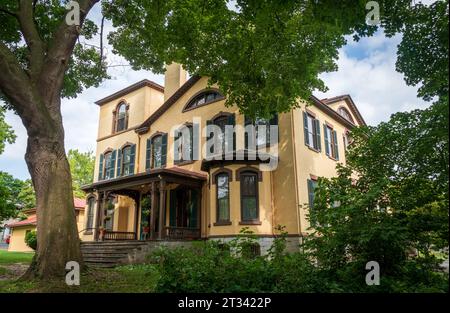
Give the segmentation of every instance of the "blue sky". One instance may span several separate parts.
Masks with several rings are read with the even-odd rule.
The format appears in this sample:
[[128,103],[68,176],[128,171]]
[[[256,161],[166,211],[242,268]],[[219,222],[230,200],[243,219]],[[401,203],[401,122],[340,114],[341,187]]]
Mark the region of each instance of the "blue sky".
[[[382,121],[387,121],[392,113],[427,107],[429,104],[416,97],[417,87],[406,86],[402,74],[395,72],[395,66],[397,46],[401,39],[398,35],[393,38],[387,38],[379,31],[375,36],[355,42],[349,36],[347,45],[340,50],[338,65],[339,71],[320,75],[330,90],[325,93],[318,92],[314,94],[320,98],[332,97],[343,94],[350,94],[368,124],[375,125]],[[62,105],[62,111],[66,137],[65,141],[66,149],[78,149],[82,151],[95,151],[98,126],[98,107],[93,102],[138,81],[145,78],[152,80],[160,84],[164,82],[163,76],[144,71],[133,71],[127,66],[113,67],[110,72],[112,78],[103,82],[98,88],[91,88],[86,90],[75,99],[64,99]],[[7,172],[20,179],[30,178],[24,158],[27,138],[26,133],[19,117],[11,112],[7,112],[6,120],[13,128],[17,136],[16,142],[12,145],[7,144],[5,151],[0,157],[0,170]],[[109,52],[108,58],[109,64],[128,64],[124,59]],[[98,12],[94,11],[92,16],[96,17]],[[107,31],[112,26],[107,25]]]

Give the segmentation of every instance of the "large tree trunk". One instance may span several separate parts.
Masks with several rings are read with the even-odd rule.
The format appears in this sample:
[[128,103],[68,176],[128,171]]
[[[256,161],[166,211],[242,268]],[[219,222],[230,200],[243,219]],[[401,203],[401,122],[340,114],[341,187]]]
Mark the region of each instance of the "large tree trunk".
[[32,179],[36,194],[37,204],[37,250],[31,265],[24,278],[36,277],[43,278],[62,277],[65,273],[66,262],[75,261],[83,266],[75,215],[70,170],[64,147],[64,132],[61,118],[47,121],[52,125],[48,125],[51,130],[47,132],[39,130],[36,135],[29,131],[28,145],[25,157]]

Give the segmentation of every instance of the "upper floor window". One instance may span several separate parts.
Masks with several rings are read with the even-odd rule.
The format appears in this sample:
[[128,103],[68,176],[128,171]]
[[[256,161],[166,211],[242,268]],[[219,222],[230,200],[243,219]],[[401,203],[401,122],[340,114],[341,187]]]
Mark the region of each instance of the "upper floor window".
[[338,113],[347,120],[353,123],[354,123],[354,121],[351,115],[348,110],[344,107],[339,107],[338,109]]
[[187,161],[193,161],[193,125],[185,125],[180,129],[175,132],[174,141],[174,163],[176,164]]
[[349,147],[353,141],[353,140],[349,131],[347,130],[346,130],[343,135],[344,149],[347,151]]
[[278,125],[278,115],[276,114],[270,119],[260,118],[256,118],[254,122],[249,118],[245,116],[245,126],[250,125],[254,125],[254,131],[246,132],[245,135],[245,145],[246,149],[252,148],[253,146],[257,147],[266,146],[274,142],[275,144],[276,138],[271,138],[271,134],[270,127],[272,125]]
[[166,165],[167,149],[167,134],[157,134],[148,139],[147,138],[146,161],[146,169],[150,169],[161,168]]
[[[235,115],[231,113],[221,113],[220,115],[212,119],[207,121],[207,125],[214,125],[219,128],[214,132],[207,130],[208,140],[212,139],[214,144],[208,148],[211,148],[206,152],[209,154],[219,154],[219,149],[220,147],[223,153],[231,151],[235,148],[235,135],[234,131],[235,121]],[[231,126],[228,132],[226,132],[227,126]],[[215,135],[218,138],[214,138]],[[213,150],[210,149],[213,148]]]
[[117,176],[124,176],[132,174],[134,174],[135,153],[135,149],[136,145],[132,144],[126,144],[122,149],[118,150],[117,174]]
[[325,145],[326,155],[336,160],[339,160],[338,144],[337,137],[337,132],[330,126],[326,124],[324,124],[324,129]]
[[217,91],[213,90],[209,90],[201,93],[197,95],[191,100],[188,103],[185,107],[184,110],[192,109],[212,102],[219,99],[221,99],[224,97]]
[[311,113],[303,112],[304,128],[304,136],[305,144],[311,148],[317,151],[321,150],[320,127],[320,123],[318,119],[312,114]]
[[114,178],[115,170],[116,150],[110,150],[100,155],[99,174],[99,180],[104,179],[109,179]]
[[127,129],[128,127],[128,106],[125,102],[121,102],[117,107],[113,114],[114,116],[114,127],[113,131],[115,132],[119,132]]

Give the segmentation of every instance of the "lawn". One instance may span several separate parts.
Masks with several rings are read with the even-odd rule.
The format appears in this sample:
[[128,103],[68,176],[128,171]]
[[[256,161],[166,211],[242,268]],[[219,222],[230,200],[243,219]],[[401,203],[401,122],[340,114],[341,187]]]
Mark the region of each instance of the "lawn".
[[10,252],[6,250],[0,250],[0,265],[5,265],[17,263],[23,263],[27,264],[30,263],[32,258],[34,254],[33,252]]

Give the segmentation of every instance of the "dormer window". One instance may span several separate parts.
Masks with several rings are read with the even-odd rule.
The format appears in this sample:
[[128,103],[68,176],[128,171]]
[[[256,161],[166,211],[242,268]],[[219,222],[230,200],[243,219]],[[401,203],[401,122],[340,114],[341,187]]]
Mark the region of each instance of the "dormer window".
[[183,111],[193,109],[197,107],[205,105],[215,101],[223,98],[223,97],[218,91],[214,90],[209,90],[200,93],[192,98],[185,107]]
[[338,109],[338,113],[347,120],[354,124],[354,121],[351,115],[347,109],[343,107],[339,107]]
[[114,126],[113,131],[115,132],[119,132],[127,129],[128,127],[128,105],[124,102],[120,102],[113,114],[114,116]]

